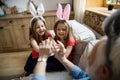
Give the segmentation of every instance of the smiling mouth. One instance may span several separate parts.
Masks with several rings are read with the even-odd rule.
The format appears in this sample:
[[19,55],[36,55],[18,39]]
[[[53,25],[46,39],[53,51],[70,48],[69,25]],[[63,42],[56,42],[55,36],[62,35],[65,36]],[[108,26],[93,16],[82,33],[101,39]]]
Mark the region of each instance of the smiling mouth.
[[63,34],[58,34],[63,37],[65,35]]
[[43,31],[39,31],[39,33],[45,32]]
[[41,34],[45,32],[43,31],[38,32]]

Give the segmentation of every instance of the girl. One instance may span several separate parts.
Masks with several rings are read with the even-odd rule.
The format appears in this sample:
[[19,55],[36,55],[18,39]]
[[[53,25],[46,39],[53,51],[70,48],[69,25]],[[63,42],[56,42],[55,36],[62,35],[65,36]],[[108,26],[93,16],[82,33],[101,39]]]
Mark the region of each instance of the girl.
[[30,42],[33,49],[32,48],[32,52],[29,57],[25,65],[24,69],[26,72],[25,76],[27,76],[32,73],[33,73],[33,70],[36,64],[37,60],[39,56],[38,51],[39,53],[39,43],[48,38],[49,37],[51,37],[50,31],[49,33],[46,28],[46,23],[44,18],[42,17],[35,17],[31,20],[30,35]]
[[[75,41],[73,36],[71,28],[66,20],[59,20],[55,23],[54,28],[55,35],[54,39],[56,42],[56,44],[58,40],[62,42],[64,45],[66,49],[66,51],[65,55],[71,62],[72,60],[72,56],[73,46],[75,45]],[[65,70],[64,66],[53,56],[52,56],[48,58],[47,63],[47,71],[52,71],[50,70],[55,71],[60,71]]]
[[46,28],[47,28],[46,22],[44,18],[42,16],[44,13],[45,12],[43,4],[41,3],[36,7],[33,1],[29,0],[28,2],[28,6],[29,10],[31,13],[33,17],[31,20],[30,25],[30,42],[33,49],[32,48],[32,52],[28,58],[26,63],[24,69],[26,72],[25,76],[27,76],[32,73],[33,73],[33,70],[35,66],[39,56],[39,43],[41,43],[41,42],[49,37],[51,37],[50,31],[49,33]]
[[66,20],[59,20],[55,23],[54,30],[54,31],[56,35],[55,36],[55,41],[59,40],[60,41],[63,43],[66,49],[65,57],[66,56],[71,62],[72,58],[72,54],[71,53],[73,49],[74,44],[75,46],[75,41],[72,31],[72,29]]
[[[54,28],[55,35],[54,39],[57,43],[57,40],[61,41],[64,45],[66,49],[65,57],[66,56],[71,62],[72,58],[72,53],[71,53],[73,49],[74,44],[75,46],[75,41],[73,36],[71,28],[67,21],[69,19],[70,11],[70,5],[68,4],[66,5],[64,10],[62,10],[62,6],[59,2],[58,7],[56,14],[58,19],[59,20],[55,23]],[[47,62],[48,66],[47,64],[47,70],[52,70],[56,71],[65,70],[64,66],[53,56],[52,56],[48,58],[48,64]],[[63,11],[65,12],[62,12]]]

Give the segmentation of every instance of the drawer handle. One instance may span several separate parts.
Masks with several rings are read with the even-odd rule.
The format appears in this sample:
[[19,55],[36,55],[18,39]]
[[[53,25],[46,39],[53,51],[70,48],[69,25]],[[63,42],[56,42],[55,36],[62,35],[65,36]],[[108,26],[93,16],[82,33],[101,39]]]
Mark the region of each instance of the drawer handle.
[[10,19],[9,23],[13,23],[12,19],[11,21]]
[[3,29],[5,27],[0,26],[0,29]]
[[25,25],[21,25],[22,28],[26,26]]

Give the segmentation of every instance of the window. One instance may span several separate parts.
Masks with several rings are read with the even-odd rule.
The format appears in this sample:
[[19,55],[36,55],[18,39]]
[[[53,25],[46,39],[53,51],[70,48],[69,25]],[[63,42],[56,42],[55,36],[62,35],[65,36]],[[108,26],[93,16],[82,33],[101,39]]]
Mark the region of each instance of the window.
[[117,3],[118,4],[120,5],[120,0],[118,0]]
[[119,4],[120,4],[120,0],[106,0],[106,3],[109,4],[116,4],[114,5]]
[[120,7],[120,0],[104,0],[104,7],[108,7],[109,4],[114,5],[114,7],[115,9]]
[[118,0],[106,0],[106,3],[109,4],[116,4],[116,1]]

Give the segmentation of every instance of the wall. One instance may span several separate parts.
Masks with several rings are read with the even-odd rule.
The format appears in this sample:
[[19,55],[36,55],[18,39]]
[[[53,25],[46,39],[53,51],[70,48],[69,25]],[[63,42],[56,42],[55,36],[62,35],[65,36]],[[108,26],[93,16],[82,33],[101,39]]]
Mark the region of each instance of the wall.
[[104,3],[104,0],[87,0],[86,2],[86,6],[87,8],[90,7],[103,7]]
[[[56,10],[57,8],[57,3],[72,3],[72,0],[33,0],[37,6],[38,5],[40,1],[41,2],[44,4],[45,10]],[[21,12],[27,9],[27,4],[28,0],[0,0],[3,1],[8,7],[12,7],[12,6],[16,5],[19,12]]]

